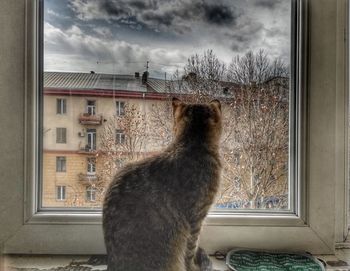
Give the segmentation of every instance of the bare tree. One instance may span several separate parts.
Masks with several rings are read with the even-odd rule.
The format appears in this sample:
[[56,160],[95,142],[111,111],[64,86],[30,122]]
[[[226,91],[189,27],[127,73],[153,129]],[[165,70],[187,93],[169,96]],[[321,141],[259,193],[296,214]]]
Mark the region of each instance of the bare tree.
[[253,85],[249,86],[243,86],[235,91],[235,97],[230,109],[232,120],[231,124],[234,128],[233,138],[230,144],[224,144],[222,154],[223,154],[224,168],[223,189],[220,196],[219,203],[226,204],[232,202],[232,197],[238,197],[246,205],[242,207],[259,208],[287,208],[286,193],[288,193],[288,131],[289,127],[288,116],[288,100],[285,95],[285,88],[270,82],[266,83],[262,86]]
[[289,74],[288,69],[284,62],[280,59],[275,59],[272,61],[270,60],[268,55],[265,51],[261,49],[256,53],[249,51],[242,56],[239,55],[233,58],[230,64],[228,69],[227,78],[229,81],[244,85],[250,84],[252,83],[261,84],[273,78],[280,77],[288,77]]
[[[256,53],[249,51],[245,55],[235,57],[228,68],[218,59],[212,50],[208,50],[201,55],[196,54],[190,57],[183,71],[184,76],[179,77],[180,71],[174,75],[172,83],[172,93],[179,95],[182,100],[193,102],[205,102],[214,98],[222,100],[223,120],[223,133],[221,147],[224,168],[222,186],[217,203],[220,207],[249,208],[287,208],[288,178],[288,69],[281,59],[271,60],[265,51],[260,50]],[[153,118],[159,128],[166,134],[172,133],[169,125],[171,118],[170,103],[166,102],[159,108],[153,111]],[[171,138],[167,134],[164,138]]]
[[227,73],[226,65],[214,54],[213,50],[207,50],[201,55],[196,54],[189,57],[187,63],[183,69],[183,76],[180,77],[178,70],[172,78],[173,93],[184,94],[181,98],[191,101],[203,102],[213,98],[213,96],[221,96],[223,89],[222,83]]
[[98,147],[96,157],[96,161],[97,173],[94,179],[91,179],[87,185],[95,190],[95,205],[100,206],[102,202],[106,188],[113,178],[116,173],[125,163],[137,160],[145,156],[145,148],[147,136],[146,121],[145,113],[134,104],[129,103],[125,105],[124,114],[119,116],[115,115],[109,118],[102,128],[99,137]]

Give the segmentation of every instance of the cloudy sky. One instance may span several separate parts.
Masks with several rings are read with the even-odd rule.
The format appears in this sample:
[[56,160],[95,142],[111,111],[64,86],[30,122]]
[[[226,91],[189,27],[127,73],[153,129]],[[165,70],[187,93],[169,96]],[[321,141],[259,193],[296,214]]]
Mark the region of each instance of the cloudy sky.
[[149,70],[152,77],[163,77],[166,72],[169,76],[177,69],[181,70],[190,55],[197,53],[201,54],[208,49],[213,49],[214,53],[224,62],[228,64],[235,55],[242,54],[249,50],[265,49],[272,58],[280,57],[289,65],[290,49],[290,26],[291,0],[58,0],[44,0],[45,15],[44,20],[44,70],[49,71],[60,71],[99,72],[125,74],[142,73],[145,69],[146,62],[149,61]]

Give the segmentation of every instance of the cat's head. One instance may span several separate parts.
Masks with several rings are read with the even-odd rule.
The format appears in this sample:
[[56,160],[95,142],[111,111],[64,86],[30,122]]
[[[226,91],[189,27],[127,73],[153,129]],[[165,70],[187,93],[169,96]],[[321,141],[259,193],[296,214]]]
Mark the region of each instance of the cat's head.
[[186,133],[187,136],[195,136],[204,137],[213,143],[218,143],[220,139],[222,127],[222,117],[221,106],[220,101],[214,100],[207,104],[187,104],[176,98],[173,98],[172,102],[174,121],[174,132],[176,137]]

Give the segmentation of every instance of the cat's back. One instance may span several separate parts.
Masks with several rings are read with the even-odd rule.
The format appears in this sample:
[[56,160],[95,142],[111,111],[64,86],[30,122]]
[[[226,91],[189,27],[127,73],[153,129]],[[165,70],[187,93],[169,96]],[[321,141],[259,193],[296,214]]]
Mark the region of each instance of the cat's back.
[[[180,238],[185,238],[185,234],[181,234],[181,232],[187,232],[186,223],[182,217],[174,210],[170,197],[165,189],[167,180],[166,176],[160,173],[159,168],[166,167],[170,169],[175,165],[171,155],[162,153],[162,154],[141,161],[127,165],[115,176],[106,193],[103,209],[103,225],[105,237],[105,241],[109,256],[109,260],[110,270],[152,270],[138,265],[138,264],[147,262],[155,271],[157,266],[165,266],[174,254],[173,247],[168,244],[173,243],[175,247],[182,249],[174,244],[177,242],[186,242]],[[159,255],[153,259],[153,255]],[[120,266],[114,266],[116,262]],[[149,252],[152,251],[152,255]]]

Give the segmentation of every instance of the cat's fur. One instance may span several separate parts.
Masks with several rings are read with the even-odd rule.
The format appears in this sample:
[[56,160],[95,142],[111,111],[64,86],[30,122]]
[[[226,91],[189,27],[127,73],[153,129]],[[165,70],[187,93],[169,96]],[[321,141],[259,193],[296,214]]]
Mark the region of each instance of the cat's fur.
[[174,98],[173,103],[175,140],[165,151],[154,157],[127,166],[118,173],[110,185],[106,194],[103,209],[103,225],[105,241],[108,257],[108,270],[113,271],[188,271],[211,270],[211,263],[203,250],[197,246],[198,238],[203,221],[215,197],[219,184],[221,166],[218,151],[218,146],[221,133],[221,104],[216,100],[208,104],[185,104]]

